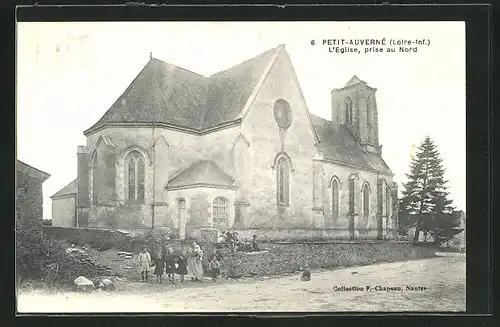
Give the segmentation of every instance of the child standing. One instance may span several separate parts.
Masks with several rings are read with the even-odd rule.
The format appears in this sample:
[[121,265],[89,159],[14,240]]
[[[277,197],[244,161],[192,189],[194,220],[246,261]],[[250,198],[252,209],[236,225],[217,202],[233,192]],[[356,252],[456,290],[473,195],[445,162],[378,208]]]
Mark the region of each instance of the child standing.
[[141,278],[142,282],[147,282],[148,280],[148,273],[151,266],[151,257],[145,246],[143,246],[140,253],[138,258],[139,262],[139,267],[141,274]]
[[175,265],[175,255],[172,253],[174,252],[172,248],[170,246],[167,250],[167,254],[165,260],[166,269],[166,273],[168,277],[170,282],[175,285],[174,278],[174,274],[176,270]]
[[177,265],[176,272],[179,276],[180,274],[180,280],[182,284],[184,281],[184,276],[187,275],[188,272],[187,267],[187,260],[186,251],[184,250],[180,253],[182,254],[175,257],[175,261]]
[[161,253],[159,251],[155,257],[153,261],[154,261],[155,268],[154,273],[156,276],[156,278],[157,282],[161,283],[162,281],[162,276],[163,272],[165,269],[165,262]]
[[218,278],[220,275],[220,263],[218,257],[218,256],[215,252],[214,255],[213,254],[209,263],[209,267],[211,275],[212,278],[214,282],[217,282]]
[[308,264],[305,264],[303,270],[303,272],[301,278],[302,281],[310,281],[311,279],[311,272],[310,272]]

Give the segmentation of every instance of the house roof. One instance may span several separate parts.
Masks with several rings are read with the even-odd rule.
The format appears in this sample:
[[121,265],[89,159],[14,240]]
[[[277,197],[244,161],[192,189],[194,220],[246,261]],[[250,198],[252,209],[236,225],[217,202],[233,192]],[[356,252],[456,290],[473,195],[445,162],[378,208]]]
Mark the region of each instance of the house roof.
[[154,58],[149,61],[123,93],[97,123],[83,133],[87,134],[109,123],[158,123],[172,125],[200,131],[236,120],[271,61],[276,57],[272,56],[285,45],[280,45],[240,64],[215,74],[209,77],[205,77],[174,65],[169,64]]
[[333,160],[367,169],[374,170],[389,174],[393,174],[382,157],[376,154],[364,151],[352,133],[344,126],[314,115],[310,114],[312,122],[320,140],[317,146],[318,150],[325,159]]
[[67,185],[51,196],[50,198],[55,198],[67,196],[72,195],[76,195],[77,191],[77,179],[75,179]]
[[23,162],[17,159],[16,166],[16,171],[25,173],[31,177],[36,178],[42,181],[43,182],[51,176],[51,175],[34,167]]
[[200,185],[206,185],[222,187],[234,187],[234,179],[223,171],[216,163],[210,160],[201,160],[194,163],[178,174],[173,176],[168,183],[167,188],[173,188]]

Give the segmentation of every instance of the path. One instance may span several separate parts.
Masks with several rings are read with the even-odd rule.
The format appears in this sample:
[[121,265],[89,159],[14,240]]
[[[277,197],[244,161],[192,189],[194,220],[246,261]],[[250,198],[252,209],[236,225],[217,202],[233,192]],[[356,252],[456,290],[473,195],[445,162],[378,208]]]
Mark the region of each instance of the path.
[[[208,287],[189,287],[181,289],[156,290],[153,284],[129,283],[130,288],[114,292],[97,292],[86,294],[68,292],[52,294],[30,293],[21,293],[18,298],[19,312],[159,312],[254,311],[465,311],[465,255],[451,255],[430,259],[382,264],[314,273],[310,282],[303,282],[296,276],[278,278],[259,281],[227,283]],[[343,287],[355,286],[366,289],[362,291],[334,291]],[[375,286],[395,288],[402,287],[403,291],[385,291],[375,290]],[[407,290],[405,286],[421,287],[421,290]],[[371,286],[368,292],[365,286]]]

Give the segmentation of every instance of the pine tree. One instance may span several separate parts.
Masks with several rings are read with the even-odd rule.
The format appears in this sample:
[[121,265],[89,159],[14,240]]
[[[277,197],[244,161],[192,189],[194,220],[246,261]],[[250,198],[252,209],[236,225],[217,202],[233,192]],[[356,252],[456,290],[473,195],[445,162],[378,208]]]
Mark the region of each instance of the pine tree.
[[432,231],[436,226],[434,223],[434,218],[441,214],[451,214],[453,210],[451,206],[452,201],[447,198],[449,194],[447,191],[446,180],[444,180],[444,174],[445,170],[442,165],[442,160],[436,146],[428,135],[418,148],[415,156],[410,164],[410,173],[406,175],[408,182],[403,184],[402,212],[403,216],[408,214],[407,224],[411,226],[415,226],[414,242],[418,241],[421,232],[423,232],[426,240],[428,233]]

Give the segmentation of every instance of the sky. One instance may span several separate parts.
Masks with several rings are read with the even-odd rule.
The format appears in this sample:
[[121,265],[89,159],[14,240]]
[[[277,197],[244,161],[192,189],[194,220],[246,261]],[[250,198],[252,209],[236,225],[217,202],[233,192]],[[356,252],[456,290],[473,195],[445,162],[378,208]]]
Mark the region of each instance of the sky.
[[[77,146],[87,144],[83,131],[92,126],[111,106],[149,60],[150,52],[156,58],[206,76],[230,67],[284,43],[294,66],[310,112],[327,119],[331,117],[330,93],[333,88],[342,88],[354,74],[378,90],[376,96],[379,118],[379,141],[383,146],[383,158],[395,174],[394,179],[397,183],[405,182],[414,148],[420,144],[427,134],[435,142],[442,157],[451,199],[457,208],[466,211],[466,163],[465,22],[160,22],[26,23],[17,24],[17,158],[52,175],[43,185],[44,199],[44,218],[51,218],[51,204],[50,196],[77,177]],[[397,45],[394,53],[378,52],[358,53],[342,53],[330,52],[334,46],[323,45],[323,39],[365,39],[369,38],[392,40],[426,39],[430,41],[429,45],[418,47],[417,52],[400,52]]]

